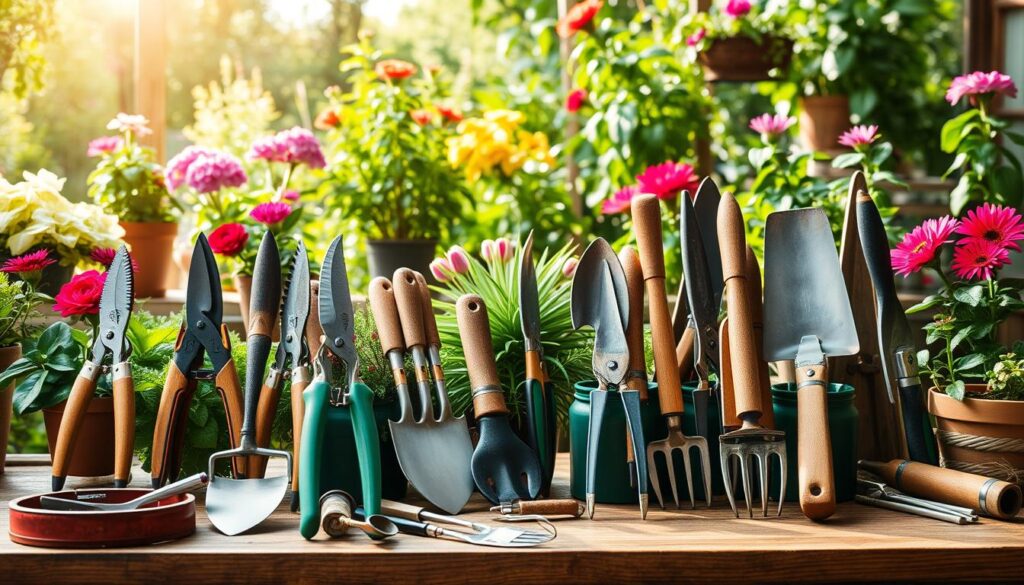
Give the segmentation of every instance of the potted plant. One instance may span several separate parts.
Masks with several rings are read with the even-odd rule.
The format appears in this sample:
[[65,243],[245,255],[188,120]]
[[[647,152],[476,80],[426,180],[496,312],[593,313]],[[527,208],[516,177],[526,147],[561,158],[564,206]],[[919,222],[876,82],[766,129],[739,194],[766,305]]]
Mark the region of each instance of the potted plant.
[[137,297],[161,297],[165,294],[173,266],[173,252],[177,229],[176,219],[180,206],[171,196],[164,182],[163,169],[155,160],[155,151],[139,144],[138,138],[152,133],[145,117],[120,113],[106,126],[118,134],[93,139],[89,144],[88,155],[99,158],[99,162],[88,178],[90,196],[108,212],[118,217],[125,232],[124,239],[140,269],[135,275],[134,287]]
[[0,256],[4,259],[46,249],[57,262],[44,267],[36,289],[46,294],[54,294],[70,278],[75,266],[97,249],[118,247],[124,234],[116,216],[106,213],[98,206],[86,203],[71,203],[61,193],[65,180],[44,169],[35,174],[26,171],[21,182],[11,183],[0,176]]
[[788,11],[787,3],[744,0],[720,0],[707,11],[688,14],[681,22],[687,45],[696,49],[707,81],[753,82],[780,78],[788,69],[793,50],[793,41],[789,38]]
[[367,253],[372,276],[390,276],[396,268],[407,266],[425,273],[439,240],[447,235],[450,224],[464,213],[463,206],[471,201],[466,186],[447,158],[445,140],[451,133],[447,126],[434,124],[433,104],[439,93],[432,70],[421,72],[415,64],[394,59],[384,59],[371,45],[366,35],[358,43],[343,49],[348,56],[340,65],[347,74],[348,91],[332,88],[326,92],[332,112],[344,112],[327,134],[329,178],[320,187],[329,207],[340,209],[346,218],[358,218],[360,229],[367,238]]
[[[938,345],[938,351],[922,350],[918,355],[919,372],[932,380],[933,385],[928,393],[928,410],[935,418],[937,439],[944,466],[1019,481],[1024,468],[1024,396],[1020,395],[1016,374],[1024,354],[1024,343],[1018,342],[1008,350],[997,341],[997,328],[1012,314],[1023,309],[1021,281],[1013,279],[997,279],[998,270],[1010,264],[1010,251],[1020,251],[1019,241],[1024,240],[1024,219],[1012,208],[987,203],[971,211],[960,221],[949,216],[928,220],[908,233],[891,253],[894,271],[905,276],[927,269],[933,271],[942,283],[941,290],[910,309],[908,314],[932,309],[936,313],[924,328],[928,345]],[[950,247],[952,252],[951,275],[941,265],[941,253]]]

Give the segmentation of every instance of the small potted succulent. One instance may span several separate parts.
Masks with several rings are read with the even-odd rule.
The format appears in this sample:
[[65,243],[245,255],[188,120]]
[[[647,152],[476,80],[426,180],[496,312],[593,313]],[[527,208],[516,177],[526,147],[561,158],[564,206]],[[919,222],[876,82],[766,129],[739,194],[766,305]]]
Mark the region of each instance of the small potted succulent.
[[687,45],[697,50],[697,57],[703,68],[706,81],[755,82],[781,77],[788,69],[792,54],[793,42],[789,37],[787,19],[789,8],[786,3],[744,0],[719,0],[708,11],[688,14],[682,23]]

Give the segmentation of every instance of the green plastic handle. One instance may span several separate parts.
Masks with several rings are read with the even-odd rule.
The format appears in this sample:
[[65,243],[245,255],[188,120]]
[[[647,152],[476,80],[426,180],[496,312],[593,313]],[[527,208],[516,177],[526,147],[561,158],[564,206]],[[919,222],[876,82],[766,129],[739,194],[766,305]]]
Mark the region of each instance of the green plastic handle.
[[[373,393],[365,384],[358,382],[352,385],[349,395],[350,414],[358,457],[363,498],[362,506],[368,514],[379,514],[381,510],[381,484],[380,445],[373,408]],[[300,489],[304,486],[300,483]]]
[[320,530],[320,468],[322,456],[322,443],[325,429],[330,387],[325,381],[319,380],[304,390],[302,396],[305,407],[300,445],[299,464],[300,532],[305,539],[312,539]]

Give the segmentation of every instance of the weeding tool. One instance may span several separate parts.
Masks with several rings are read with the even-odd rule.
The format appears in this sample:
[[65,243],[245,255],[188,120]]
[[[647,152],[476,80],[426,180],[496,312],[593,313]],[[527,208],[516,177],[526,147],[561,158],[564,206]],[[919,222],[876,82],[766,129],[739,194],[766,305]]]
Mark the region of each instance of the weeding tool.
[[765,358],[770,361],[795,359],[798,402],[798,443],[800,503],[803,512],[809,519],[822,520],[835,513],[836,503],[827,407],[827,356],[850,355],[857,352],[859,347],[851,309],[831,229],[824,211],[818,208],[773,212],[766,221],[765,250],[765,287],[764,310],[766,316],[764,334]]
[[659,403],[662,415],[666,417],[668,428],[667,439],[651,442],[646,449],[652,487],[661,504],[665,502],[661,493],[654,454],[661,453],[665,459],[675,503],[679,508],[679,501],[672,458],[673,451],[679,450],[682,454],[691,503],[691,507],[695,507],[690,450],[696,448],[701,459],[706,494],[711,494],[709,453],[707,441],[704,437],[688,437],[682,431],[682,418],[685,410],[680,382],[664,285],[665,276],[660,203],[654,195],[642,195],[632,200],[632,214],[648,299],[655,365],[659,387]]
[[342,537],[352,528],[360,530],[373,540],[379,541],[398,534],[399,529],[388,517],[378,514],[366,515],[363,520],[358,520],[353,517],[355,506],[354,498],[349,494],[341,490],[333,490],[325,493],[320,501],[321,527],[326,534],[333,538]]
[[[132,310],[134,297],[134,277],[130,258],[126,246],[121,246],[109,268],[102,290],[99,306],[99,327],[92,346],[92,355],[84,364],[75,380],[65,406],[53,455],[51,486],[53,491],[61,491],[66,480],[68,465],[77,446],[77,437],[90,403],[95,393],[99,377],[106,370],[111,370],[114,402],[115,467],[114,488],[125,488],[130,476],[135,427],[135,392],[129,357],[132,349],[125,336]],[[111,365],[104,365],[109,356]]]
[[[206,493],[206,510],[211,523],[227,536],[237,535],[259,524],[277,508],[288,489],[292,470],[290,452],[263,448],[256,445],[256,409],[272,342],[271,337],[277,320],[281,294],[281,265],[277,245],[272,233],[268,231],[263,237],[255,261],[246,348],[246,373],[243,420],[239,447],[211,455],[209,462],[209,475],[211,479]],[[238,478],[214,477],[218,459],[244,457],[251,462],[254,455],[285,458],[286,474],[270,478],[251,477],[242,479]]]
[[[222,322],[223,304],[220,277],[215,258],[205,235],[199,234],[191,259],[186,295],[185,312],[159,405],[154,429],[151,466],[153,488],[157,488],[177,478],[181,467],[181,458],[189,406],[196,389],[197,381],[213,379],[225,410],[228,436],[232,448],[239,445],[243,414],[241,389],[231,352],[230,338]],[[236,478],[244,477],[246,460],[239,457],[232,460],[232,469]],[[203,370],[204,354],[210,359],[212,370]]]
[[588,246],[581,257],[573,278],[571,297],[571,316],[574,329],[591,326],[595,331],[592,370],[598,382],[598,388],[590,394],[590,415],[587,444],[586,495],[588,517],[593,518],[596,500],[596,487],[598,448],[610,387],[618,394],[623,403],[636,469],[636,478],[641,516],[645,519],[648,506],[647,480],[648,476],[642,450],[646,444],[641,420],[639,391],[624,384],[630,369],[630,354],[626,339],[630,309],[628,291],[624,272],[618,258],[606,240],[598,238]]
[[[626,336],[626,343],[629,354],[629,370],[626,376],[625,383],[628,389],[637,391],[640,403],[646,403],[649,398],[644,341],[644,282],[638,254],[633,246],[625,246],[620,250],[619,259],[625,278],[629,311],[627,319]],[[631,487],[638,488],[637,479],[647,476],[645,461],[645,445],[641,445],[638,450],[634,450],[632,434],[629,430],[629,421],[626,427],[626,451]],[[638,466],[644,466],[644,473],[639,473]],[[685,305],[685,298],[681,302]],[[686,316],[684,316],[684,328]]]
[[514,434],[509,424],[507,408],[497,372],[486,306],[478,295],[467,294],[459,298],[456,304],[456,314],[472,390],[473,404],[480,431],[480,437],[473,454],[471,466],[473,478],[478,490],[493,504],[516,499],[536,500],[542,484],[543,472],[536,454]]
[[[786,455],[785,432],[764,427],[762,421],[764,412],[771,409],[771,403],[764,404],[763,367],[755,338],[754,304],[760,309],[760,276],[755,259],[746,244],[744,218],[734,197],[727,195],[721,199],[718,218],[718,230],[728,311],[729,363],[722,362],[721,368],[729,368],[735,414],[741,422],[741,428],[720,435],[720,460],[726,494],[734,514],[739,516],[733,491],[733,482],[730,470],[732,457],[738,458],[748,516],[753,517],[752,505],[753,497],[750,478],[751,457],[757,460],[762,517],[768,516],[768,471],[772,454],[779,458],[781,470],[781,488],[777,515],[781,515],[786,483]],[[684,221],[691,224],[694,216],[684,207]],[[698,327],[698,337],[704,333]],[[757,279],[756,285],[749,280]],[[712,325],[711,330],[718,333]]]
[[584,505],[574,499],[562,499],[552,500],[544,500],[528,501],[516,500],[491,507],[489,511],[501,514],[496,520],[514,522],[535,520],[542,518],[546,520],[563,519],[579,519],[586,510]]
[[133,510],[175,495],[187,493],[207,485],[209,476],[205,473],[198,473],[125,502],[113,503],[105,501],[107,494],[102,492],[82,491],[74,491],[74,498],[66,498],[55,495],[46,495],[40,496],[40,507],[47,510],[84,511],[116,511]]
[[[432,513],[423,508],[403,503],[385,500],[382,504],[382,510],[399,528],[401,533],[460,541],[476,545],[517,548],[535,546],[549,541],[555,538],[557,531],[553,524],[545,519],[535,520],[546,532],[529,531],[507,526],[496,527],[455,517]],[[438,524],[443,524],[458,528],[452,529]],[[357,510],[357,516],[362,511]]]

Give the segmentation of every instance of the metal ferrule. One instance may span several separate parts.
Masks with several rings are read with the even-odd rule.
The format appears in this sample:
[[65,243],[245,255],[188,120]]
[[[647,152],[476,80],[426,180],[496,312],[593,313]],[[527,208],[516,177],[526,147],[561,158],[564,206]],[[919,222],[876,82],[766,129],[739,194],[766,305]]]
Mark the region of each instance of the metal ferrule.
[[387,355],[396,383],[400,385],[407,384],[406,374],[403,357],[401,351],[390,351]]
[[645,382],[647,381],[647,375],[646,371],[642,370],[629,370],[626,375],[625,381],[628,381],[634,379],[638,379]]
[[799,383],[797,389],[806,387],[815,386],[827,387],[826,383],[820,380],[806,380]]
[[498,512],[503,515],[519,514],[520,510],[519,501],[512,501],[510,502],[501,502],[498,508]]
[[441,364],[441,359],[439,351],[439,347],[432,344],[428,346],[428,354],[430,363],[435,364]]
[[86,360],[78,375],[78,377],[84,378],[93,381],[97,380],[102,372],[102,368],[100,364],[97,364],[91,361]]
[[918,375],[918,368],[915,354],[909,350],[898,350],[894,356],[896,376],[897,382],[901,388],[909,386],[920,385],[920,379]]
[[302,366],[297,366],[292,369],[290,375],[290,379],[293,384],[298,382],[301,383],[309,383],[311,380],[311,375],[310,368],[304,365]]
[[429,382],[430,378],[429,372],[428,368],[426,364],[422,364],[415,367],[415,377],[418,382]]
[[264,385],[269,388],[276,388],[280,382],[282,375],[280,370],[275,367],[271,367],[265,380]]
[[999,510],[990,510],[988,504],[988,495],[991,490],[999,480],[993,478],[986,481],[979,490],[979,510],[990,515],[995,515]]
[[114,381],[126,378],[131,378],[132,375],[130,363],[126,361],[114,365],[112,371],[112,378]]
[[474,398],[481,395],[492,393],[502,393],[502,389],[500,385],[494,384],[487,384],[472,390],[472,397]]

